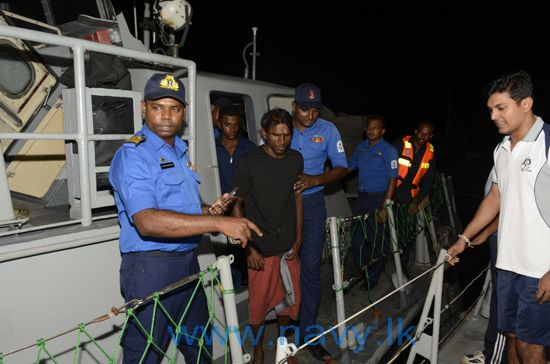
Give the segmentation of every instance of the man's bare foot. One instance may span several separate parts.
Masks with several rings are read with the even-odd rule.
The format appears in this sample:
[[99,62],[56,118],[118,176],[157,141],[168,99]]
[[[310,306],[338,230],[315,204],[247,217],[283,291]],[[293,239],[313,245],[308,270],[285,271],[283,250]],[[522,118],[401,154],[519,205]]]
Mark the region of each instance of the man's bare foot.
[[263,347],[260,345],[256,346],[255,345],[253,359],[252,364],[263,364],[264,360],[264,354]]

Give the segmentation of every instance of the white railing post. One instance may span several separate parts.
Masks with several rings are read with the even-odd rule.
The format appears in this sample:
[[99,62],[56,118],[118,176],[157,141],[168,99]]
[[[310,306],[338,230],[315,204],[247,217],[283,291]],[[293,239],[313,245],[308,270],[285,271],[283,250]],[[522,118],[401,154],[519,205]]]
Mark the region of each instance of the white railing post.
[[92,221],[89,162],[89,145],[88,130],[86,120],[86,102],[85,79],[85,73],[84,50],[81,46],[73,46],[74,60],[74,71],[75,83],[76,105],[77,125],[78,139],[77,137],[79,171],[80,199],[80,210],[82,225],[87,226],[91,225]]
[[[427,359],[433,364],[438,363],[439,336],[440,328],[440,320],[442,296],[442,292],[444,269],[444,264],[441,264],[445,261],[446,250],[442,249],[436,263],[439,267],[434,272],[426,298],[420,319],[416,330],[415,337],[418,340],[412,347],[407,360],[407,364],[412,364],[417,354],[422,356]],[[427,334],[423,331],[431,324],[432,326],[432,335]],[[433,302],[433,318],[428,317]]]
[[[90,156],[89,145],[95,138],[89,134],[86,122],[86,101],[84,55],[85,51],[99,52],[132,59],[142,60],[164,66],[171,65],[187,69],[189,82],[189,127],[190,133],[188,138],[191,156],[193,163],[196,157],[194,130],[195,118],[196,64],[192,61],[124,48],[116,46],[103,44],[71,37],[57,35],[6,25],[0,25],[0,36],[19,38],[36,42],[68,47],[73,50],[73,61],[75,80],[75,89],[77,124],[77,134],[6,133],[0,133],[0,139],[26,139],[37,140],[56,139],[76,140],[79,153],[78,159],[79,163],[80,209],[81,216],[75,217],[80,220],[83,226],[89,226],[92,222],[92,202],[90,178],[96,176],[90,176],[90,159],[96,156]],[[121,137],[116,135],[113,140]]]
[[242,364],[245,362],[243,357],[242,344],[240,341],[239,324],[236,305],[234,289],[230,265],[234,258],[231,254],[230,256],[220,256],[214,264],[215,268],[219,270],[221,283],[223,288],[221,291],[225,315],[232,361],[233,364]]
[[[439,251],[440,245],[437,239],[435,224],[433,220],[429,221],[424,204],[419,204],[418,216],[419,226],[421,225],[421,233],[418,235],[422,235],[424,242],[424,246],[419,248],[419,238],[417,235],[417,241],[416,252],[417,254],[416,259],[417,263],[422,264],[430,264],[430,258],[426,236],[426,227],[430,235],[431,242],[435,252]],[[420,252],[419,249],[424,249]]]
[[[345,311],[345,307],[343,291],[343,281],[342,272],[340,268],[341,264],[340,259],[340,248],[338,236],[338,225],[336,217],[329,217],[330,239],[333,264],[333,271],[334,281],[333,290],[335,291],[337,320],[339,324],[346,320]],[[341,363],[350,363],[347,339],[346,325],[338,327],[340,351],[341,351]]]
[[10,221],[15,219],[15,213],[14,215],[13,205],[10,192],[9,187],[7,180],[6,168],[3,153],[1,146],[0,147],[0,208],[0,223],[4,221]]
[[446,178],[444,174],[441,174],[440,177],[441,180],[443,185],[444,193],[446,203],[449,217],[452,230],[453,230],[453,234],[457,234],[454,218],[454,216],[452,204],[447,186],[447,182]]
[[276,352],[275,364],[280,364],[287,363],[286,359],[293,355],[297,352],[297,347],[292,343],[289,344],[286,337],[282,336],[277,339]]
[[416,237],[415,252],[415,263],[422,265],[430,265],[430,260],[427,241],[426,234],[426,218],[425,213],[423,207],[419,206],[417,217],[417,221],[416,225],[418,230]]
[[[405,281],[403,274],[400,256],[400,250],[398,244],[397,232],[396,227],[395,220],[393,212],[393,201],[385,204],[387,219],[390,229],[390,237],[393,254],[394,258],[396,273],[396,278],[398,287],[404,286]],[[407,300],[406,293],[405,289],[401,289],[399,293],[400,293],[400,300],[401,308],[405,308],[407,305]]]
[[492,270],[488,269],[486,275],[484,283],[480,297],[477,301],[473,311],[473,315],[471,315],[475,318],[479,317],[482,306],[487,304],[486,301],[490,304],[491,296],[491,290],[490,288],[492,283],[491,280],[491,271]]

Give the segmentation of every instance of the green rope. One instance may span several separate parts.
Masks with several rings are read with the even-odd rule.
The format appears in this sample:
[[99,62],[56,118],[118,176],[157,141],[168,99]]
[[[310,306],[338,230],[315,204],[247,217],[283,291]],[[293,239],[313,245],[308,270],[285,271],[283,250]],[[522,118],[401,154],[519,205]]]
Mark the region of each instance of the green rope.
[[[111,355],[101,346],[98,340],[91,335],[86,324],[79,323],[73,355],[73,363],[77,363],[82,352],[83,344],[83,338],[87,337],[100,351],[106,357],[109,364],[115,364],[121,350],[122,339],[128,327],[130,320],[134,320],[137,328],[146,338],[147,344],[139,362],[143,362],[150,350],[156,350],[170,363],[174,363],[177,347],[170,353],[165,353],[153,339],[153,331],[159,314],[165,315],[169,324],[175,326],[175,334],[178,339],[182,334],[186,338],[197,342],[199,347],[199,358],[206,357],[213,359],[213,353],[208,351],[204,340],[209,331],[219,327],[229,334],[239,334],[240,330],[236,327],[227,328],[215,314],[214,304],[218,298],[214,288],[218,286],[222,295],[235,294],[235,289],[224,289],[220,281],[219,275],[216,269],[211,266],[204,271],[199,272],[199,278],[193,289],[192,295],[187,303],[183,313],[176,319],[170,316],[162,303],[161,295],[157,292],[152,295],[153,313],[148,331],[136,316],[135,307],[126,308],[125,318]],[[371,247],[371,258],[378,249],[382,258],[395,249],[387,249],[394,244],[401,249],[405,248],[416,236],[419,231],[416,220],[423,217],[413,215],[409,213],[409,206],[398,204],[394,206],[394,226],[391,226],[390,221],[380,224],[376,220],[376,214],[373,226],[367,215],[361,216],[352,221],[348,218],[337,218],[339,242],[333,246],[327,233],[325,248],[330,256],[335,248],[341,251],[340,268],[343,274],[344,262],[357,229],[361,229],[360,266],[371,262],[363,262],[363,252],[371,238],[367,225],[373,227],[374,235]],[[201,334],[197,337],[183,330],[184,322],[189,313],[191,305],[200,289],[205,293],[209,317]],[[446,202],[441,178],[437,177],[430,193],[429,200],[424,209],[424,226],[436,219],[436,215],[439,210]],[[54,357],[47,348],[45,339],[39,339],[36,344],[36,363],[46,360],[57,363]],[[446,176],[449,197],[455,196],[452,184],[452,177]],[[368,301],[372,302],[370,289],[368,269],[363,269],[368,287]],[[225,364],[229,362],[229,347],[227,339],[224,346],[224,356]],[[397,233],[397,242],[393,242],[392,234],[387,235],[393,227]],[[6,364],[5,354],[0,352],[0,364]],[[334,291],[343,291],[343,286]]]
[[359,259],[359,263],[360,267],[363,267],[364,263],[363,262],[363,250],[365,243],[368,239],[366,229],[366,220],[368,219],[368,215],[364,215],[359,218],[359,222],[362,234],[362,241],[360,247]]
[[42,352],[45,352],[50,360],[51,360],[56,364],[58,363],[53,356],[47,349],[45,344],[45,340],[42,338],[37,341],[37,345],[39,348],[39,350],[37,356],[36,363],[39,363],[41,360]]
[[82,330],[81,326],[79,324],[79,330],[77,336],[77,340],[74,353],[73,360],[73,364],[75,364],[77,363],[80,346]]
[[91,341],[103,354],[107,359],[109,359],[109,355],[99,344],[95,339],[93,336],[92,336],[87,332],[85,324],[81,323],[79,326],[79,332],[78,336],[80,337],[81,333],[84,333]]
[[109,363],[113,363],[118,354],[120,348],[123,335],[127,328],[129,319],[131,314],[133,314],[134,309],[132,308],[128,308],[126,316],[125,314],[125,319],[121,331],[120,329],[120,333],[118,336],[117,341],[113,350],[113,352],[110,358],[109,359]]

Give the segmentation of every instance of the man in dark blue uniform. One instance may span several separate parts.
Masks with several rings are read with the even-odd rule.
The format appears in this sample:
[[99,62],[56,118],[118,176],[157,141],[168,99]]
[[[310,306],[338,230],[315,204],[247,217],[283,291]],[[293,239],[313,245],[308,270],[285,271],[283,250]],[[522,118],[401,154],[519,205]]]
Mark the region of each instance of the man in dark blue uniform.
[[376,225],[375,211],[385,214],[384,208],[387,203],[391,204],[395,190],[395,181],[398,175],[397,150],[383,138],[385,131],[385,119],[380,115],[372,115],[367,118],[367,126],[365,130],[368,139],[358,145],[351,159],[349,171],[358,169],[359,179],[359,195],[353,206],[353,216],[368,214],[368,218],[366,226],[367,240],[365,241],[360,226],[356,227],[351,249],[352,255],[357,267],[368,267],[368,276],[361,288],[370,289],[376,285],[384,266],[384,259],[381,247],[384,230],[382,225]]
[[218,138],[220,135],[220,119],[221,121],[220,113],[221,109],[227,107],[231,107],[233,104],[231,100],[226,97],[222,96],[217,98],[211,102],[211,111],[213,126],[214,134],[214,138]]
[[[304,221],[303,234],[303,242],[300,254],[301,268],[302,302],[300,312],[300,340],[312,338],[319,334],[318,327],[314,326],[318,315],[321,293],[320,261],[325,239],[325,223],[327,216],[324,197],[324,186],[343,178],[347,173],[347,161],[342,141],[339,133],[335,126],[328,121],[319,118],[321,103],[321,93],[318,87],[310,83],[306,83],[297,87],[295,93],[295,99],[292,104],[294,129],[291,144],[291,148],[301,152],[304,160],[304,173],[295,185],[295,189],[303,194]],[[334,361],[329,352],[318,343],[313,343],[307,347],[317,360]],[[325,172],[325,163],[328,159],[332,162],[332,168]]]
[[216,140],[216,149],[221,189],[222,193],[230,192],[233,183],[234,177],[238,167],[238,163],[243,154],[251,150],[255,150],[256,146],[253,142],[239,135],[241,118],[239,111],[235,106],[225,106],[220,111],[220,135]]
[[[186,145],[176,134],[183,124],[186,103],[184,85],[171,74],[155,74],[147,82],[141,107],[145,120],[143,128],[117,151],[113,159],[109,176],[114,192],[121,229],[119,241],[122,258],[120,273],[120,280],[122,295],[126,301],[144,298],[162,288],[199,271],[199,266],[195,252],[201,233],[220,232],[245,244],[251,236],[251,229],[261,234],[256,225],[246,219],[220,216],[226,209],[219,198],[211,207],[202,206],[198,190],[198,177],[192,167]],[[124,363],[160,363],[170,341],[169,322],[165,314],[150,303],[138,308],[135,313],[139,321],[139,326],[135,319],[130,319],[122,341]],[[194,293],[192,284],[162,297],[160,302],[174,321],[178,323]],[[207,323],[208,313],[204,295],[199,288],[182,322],[190,334],[196,327]],[[178,346],[188,363],[209,362],[208,355],[200,351],[197,338],[190,346],[187,339],[181,340]],[[155,328],[152,332],[153,345],[149,345],[143,329],[149,334],[154,313]]]

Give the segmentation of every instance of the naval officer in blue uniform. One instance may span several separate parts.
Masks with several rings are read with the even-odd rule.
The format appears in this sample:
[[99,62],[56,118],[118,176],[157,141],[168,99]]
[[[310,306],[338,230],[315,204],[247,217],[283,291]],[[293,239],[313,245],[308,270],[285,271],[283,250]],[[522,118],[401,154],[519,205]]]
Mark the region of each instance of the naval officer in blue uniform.
[[[295,98],[292,104],[293,116],[293,133],[290,147],[300,152],[304,160],[304,173],[293,187],[302,194],[304,212],[303,241],[300,253],[302,298],[299,322],[300,338],[302,342],[319,334],[319,326],[315,325],[319,309],[321,294],[320,262],[325,238],[325,226],[327,215],[324,197],[325,186],[342,178],[347,174],[347,161],[341,137],[336,127],[329,121],[319,118],[321,103],[321,90],[315,85],[308,82],[297,87],[295,91]],[[307,348],[315,359],[328,363],[335,362],[334,357],[318,342],[311,344]],[[325,162],[329,159],[332,164],[332,168],[325,172]]]
[[[241,240],[244,246],[251,235],[251,229],[261,234],[256,225],[246,219],[221,216],[225,209],[221,199],[216,200],[211,207],[202,206],[198,190],[199,179],[190,161],[187,146],[177,135],[184,121],[186,103],[184,85],[172,75],[159,73],[152,76],[146,84],[141,108],[145,123],[142,129],[122,146],[114,156],[109,175],[117,206],[121,231],[119,240],[122,257],[120,272],[121,291],[125,301],[144,298],[156,291],[200,270],[195,251],[202,233],[221,232],[231,238]],[[148,347],[147,338],[134,318],[130,320],[122,341],[124,363],[160,363],[170,341],[169,321],[163,312],[157,308],[153,333],[153,344]],[[188,338],[182,338],[178,347],[188,363],[209,362],[209,355],[199,350],[198,339],[202,331],[194,329],[207,324],[208,314],[204,293],[199,288],[183,320],[188,332],[198,337],[193,342]],[[161,304],[175,321],[179,321],[193,295],[194,284],[190,284],[161,298]],[[135,312],[140,324],[149,333],[154,312],[153,303],[138,308]]]

